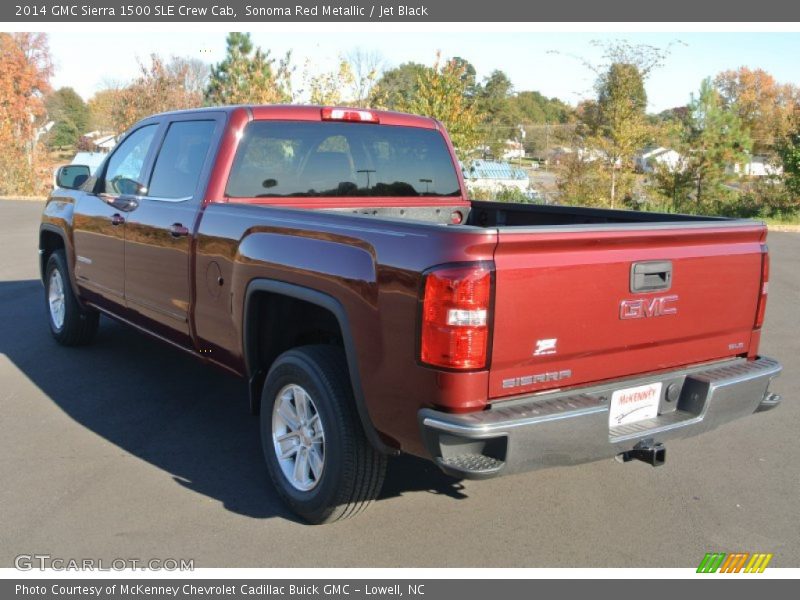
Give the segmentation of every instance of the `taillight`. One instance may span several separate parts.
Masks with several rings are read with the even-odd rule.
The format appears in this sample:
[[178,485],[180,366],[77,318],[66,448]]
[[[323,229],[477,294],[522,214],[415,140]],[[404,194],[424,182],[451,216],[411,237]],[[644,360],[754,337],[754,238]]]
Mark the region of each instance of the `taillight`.
[[373,123],[379,123],[379,118],[377,114],[371,111],[366,110],[343,108],[336,108],[326,107],[321,109],[321,119],[325,120]]
[[466,267],[447,267],[431,271],[425,275],[421,321],[421,342],[420,357],[422,362],[432,366],[454,369],[480,369],[486,366],[488,357],[490,306],[492,291],[492,270],[483,263]]
[[761,275],[761,285],[757,308],[756,318],[754,326],[756,329],[761,328],[764,322],[768,292],[769,276],[769,256],[767,246],[762,246]]

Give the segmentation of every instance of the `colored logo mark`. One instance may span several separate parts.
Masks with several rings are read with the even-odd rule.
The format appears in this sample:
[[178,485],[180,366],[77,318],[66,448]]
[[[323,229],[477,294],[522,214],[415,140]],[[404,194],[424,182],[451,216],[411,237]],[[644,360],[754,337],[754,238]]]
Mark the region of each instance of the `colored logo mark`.
[[728,554],[724,553],[706,553],[697,569],[696,573],[763,573],[766,568],[773,557],[773,553],[732,553]]

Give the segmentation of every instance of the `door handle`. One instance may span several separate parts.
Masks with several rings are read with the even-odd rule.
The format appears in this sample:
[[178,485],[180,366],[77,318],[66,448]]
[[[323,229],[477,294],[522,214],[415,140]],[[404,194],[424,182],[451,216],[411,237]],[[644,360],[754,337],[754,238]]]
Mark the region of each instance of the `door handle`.
[[673,267],[671,261],[649,261],[647,262],[638,262],[632,264],[630,278],[630,286],[631,292],[649,292],[667,290],[671,288]]
[[125,218],[120,215],[121,214],[116,213],[112,216],[111,220],[111,224],[114,226],[118,226],[125,223]]
[[188,236],[189,232],[188,228],[184,226],[180,223],[174,223],[170,228],[170,235],[177,238],[180,237]]

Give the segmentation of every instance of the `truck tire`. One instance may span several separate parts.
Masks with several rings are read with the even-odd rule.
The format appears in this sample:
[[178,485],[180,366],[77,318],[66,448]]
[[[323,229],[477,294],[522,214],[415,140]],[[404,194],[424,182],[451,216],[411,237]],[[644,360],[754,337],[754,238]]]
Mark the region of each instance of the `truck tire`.
[[367,440],[357,413],[344,354],[340,348],[334,346],[314,345],[292,349],[279,356],[268,373],[261,397],[260,427],[263,450],[270,476],[278,493],[292,511],[308,522],[314,524],[329,523],[354,516],[364,510],[379,494],[386,470],[386,457],[375,449]]
[[99,320],[99,312],[81,307],[73,292],[70,282],[66,259],[63,250],[56,250],[49,256],[46,266],[44,282],[45,290],[45,300],[51,334],[58,343],[65,346],[76,346],[89,344],[93,339],[97,331]]

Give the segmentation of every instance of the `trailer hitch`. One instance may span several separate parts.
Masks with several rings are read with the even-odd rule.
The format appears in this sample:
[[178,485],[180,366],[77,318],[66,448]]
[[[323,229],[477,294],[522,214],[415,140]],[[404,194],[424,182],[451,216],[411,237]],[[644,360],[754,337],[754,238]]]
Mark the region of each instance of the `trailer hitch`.
[[636,459],[642,461],[656,467],[661,466],[665,463],[666,457],[666,449],[662,443],[654,443],[647,441],[643,441],[636,445],[632,450],[623,453],[619,455],[623,463]]

